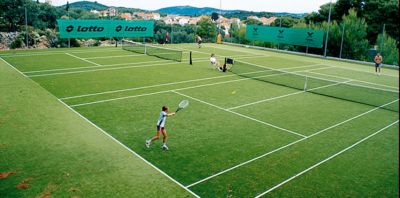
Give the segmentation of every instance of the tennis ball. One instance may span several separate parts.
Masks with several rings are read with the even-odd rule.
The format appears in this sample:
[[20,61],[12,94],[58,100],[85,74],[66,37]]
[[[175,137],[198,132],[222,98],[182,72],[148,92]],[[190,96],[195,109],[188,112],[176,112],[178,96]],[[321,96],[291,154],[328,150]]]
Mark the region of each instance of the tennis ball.
[[236,91],[232,91],[232,94],[236,94]]

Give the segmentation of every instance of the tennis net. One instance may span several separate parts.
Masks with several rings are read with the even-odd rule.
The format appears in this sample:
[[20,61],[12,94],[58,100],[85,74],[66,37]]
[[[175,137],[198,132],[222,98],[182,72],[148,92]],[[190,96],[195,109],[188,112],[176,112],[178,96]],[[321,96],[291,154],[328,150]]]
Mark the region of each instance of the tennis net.
[[129,41],[123,40],[122,49],[133,52],[142,54],[146,54],[152,56],[153,56],[164,59],[176,61],[181,62],[182,60],[182,51],[166,48],[155,46],[140,43]]
[[[398,102],[394,102],[400,97],[398,91],[384,88],[373,87],[367,86],[355,80],[337,81],[311,76],[304,75],[297,72],[292,72],[270,68],[255,64],[239,61],[235,61],[230,71],[242,77],[249,78],[260,81],[271,83],[276,85],[283,86],[303,91],[334,98],[376,107],[380,107],[387,110],[398,112]],[[390,103],[390,104],[382,107],[380,106]]]

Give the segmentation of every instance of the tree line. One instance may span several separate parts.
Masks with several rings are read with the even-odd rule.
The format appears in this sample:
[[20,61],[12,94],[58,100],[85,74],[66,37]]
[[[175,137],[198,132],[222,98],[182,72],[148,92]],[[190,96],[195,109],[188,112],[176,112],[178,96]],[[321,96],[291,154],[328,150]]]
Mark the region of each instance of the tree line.
[[[370,61],[372,49],[382,52],[385,63],[392,64],[398,61],[397,44],[398,46],[399,29],[396,16],[399,16],[398,0],[339,0],[332,4],[332,8],[328,47],[328,56]],[[57,24],[56,20],[60,18],[87,19],[122,19],[118,16],[113,17],[107,16],[103,17],[81,8],[69,8],[69,5],[57,7],[31,0],[1,0],[0,5],[0,31],[7,32],[17,31],[22,33],[13,46],[19,47],[25,43],[25,9],[27,10],[28,24],[29,44],[34,44],[42,36],[47,38],[51,47],[66,46],[68,42],[64,39],[60,39],[56,30]],[[195,25],[166,24],[162,21],[156,21],[154,39],[147,38],[147,42],[163,42],[168,31],[170,39],[173,43],[186,43],[195,41],[195,35],[199,35],[207,42],[215,42],[219,31],[223,37],[224,41],[268,47],[294,51],[322,54],[324,49],[319,49],[288,45],[246,40],[246,24],[262,24],[261,22],[253,19],[246,20],[245,13],[229,13],[229,18],[233,17],[243,19],[241,24],[232,23],[229,29],[229,37],[224,37],[225,27],[219,27],[217,22],[219,15],[215,13],[211,14],[209,18],[204,18]],[[270,25],[294,28],[301,28],[322,29],[326,34],[328,26],[329,3],[320,6],[320,10],[308,14],[302,17],[288,16],[279,17]],[[273,13],[262,12],[253,14],[259,17],[272,17]],[[73,38],[71,46],[79,46],[78,42]],[[104,40],[109,38],[104,38],[96,40]],[[341,42],[343,37],[343,46]]]

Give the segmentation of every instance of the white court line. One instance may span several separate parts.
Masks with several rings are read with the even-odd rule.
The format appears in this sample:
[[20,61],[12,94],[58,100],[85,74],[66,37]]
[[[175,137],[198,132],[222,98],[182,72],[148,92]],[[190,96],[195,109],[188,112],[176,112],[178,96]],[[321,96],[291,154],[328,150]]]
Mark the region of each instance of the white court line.
[[[400,87],[396,87],[382,84],[374,83],[366,81],[360,80],[344,77],[343,77],[332,75],[325,74],[317,72],[309,72],[309,73],[325,76],[338,78],[343,79],[353,80],[356,81],[367,84],[375,85],[385,87],[397,89]],[[333,67],[329,67],[327,68],[320,68],[319,70],[332,68]]]
[[9,54],[2,56],[1,54],[0,56],[4,58],[5,57],[10,57],[8,58],[17,57],[33,56],[48,55],[56,55],[68,53],[74,53],[83,54],[87,53],[104,52],[115,52],[120,51],[123,49],[118,49],[112,48],[114,49],[109,48],[112,50],[103,49],[95,50],[70,50],[58,51],[50,52],[52,51],[46,52],[39,52],[27,53],[19,52],[15,54]]
[[148,55],[145,54],[136,54],[132,55],[125,55],[109,56],[93,57],[83,58],[88,60],[95,59],[100,59],[115,58],[130,57],[146,56]]
[[218,47],[214,46],[206,45],[206,47],[212,47],[210,48],[220,49],[228,51],[240,52],[245,53],[256,55],[263,55],[261,54],[252,52],[240,50],[228,49],[229,48]]
[[253,105],[265,102],[282,98],[294,95],[305,93],[308,91],[311,91],[320,89],[328,87],[335,86],[339,84],[345,84],[352,81],[353,80],[347,80],[349,81],[340,82],[333,84],[322,86],[314,88],[304,91],[300,91],[284,95],[275,97],[262,100],[246,104],[234,107],[228,108],[228,110],[232,110],[236,109]]
[[295,175],[280,183],[266,191],[256,196],[255,198],[258,198],[265,195],[270,192],[276,189],[290,181],[302,175],[307,172],[324,163],[330,160],[347,151],[351,149],[361,143],[380,133],[385,130],[398,123],[400,121],[398,120],[394,122],[366,137],[362,139],[348,147],[321,161]]
[[[190,89],[198,88],[202,87],[211,86],[222,84],[235,82],[242,81],[250,80],[264,77],[269,76],[284,75],[282,74],[268,74],[270,75],[265,75],[252,78],[243,78],[235,80],[225,81],[215,83],[211,83],[193,86],[185,87],[183,88],[173,89],[161,91],[150,93],[137,95],[121,97],[103,100],[93,101],[95,102],[82,103],[73,105],[69,105],[72,107],[83,106],[101,103],[119,100],[134,98],[144,96],[157,94],[169,92],[174,91],[178,91]],[[100,94],[95,94],[98,95]]]
[[1,57],[0,56],[0,60],[1,60],[8,65],[13,69],[23,76],[26,77],[28,77],[26,75],[19,70],[17,69],[12,65],[8,62],[6,61]]
[[188,188],[189,188],[198,184],[206,181],[225,173],[233,170],[242,166],[250,163],[254,161],[272,154],[283,149],[291,146],[308,139],[312,137],[339,126],[358,118],[368,114],[379,109],[396,102],[399,101],[398,99],[370,110],[355,116],[336,124],[326,128],[304,138],[295,141],[271,151],[264,154],[256,157],[237,165],[219,172],[210,176],[205,178],[186,186]]
[[[329,64],[319,63],[322,65],[330,66],[332,67],[345,69],[350,70],[362,72],[367,73],[375,74],[375,72],[370,72],[362,70],[355,69],[351,69],[346,67],[340,66]],[[382,74],[381,74],[382,75],[392,77],[399,78],[399,75]],[[239,51],[245,53],[248,51],[242,50],[240,50],[241,48],[236,47],[238,50]]]
[[[78,71],[61,72],[55,73],[50,73],[33,75],[29,75],[29,77],[39,77],[43,76],[62,75],[69,74],[82,73],[93,72],[111,70],[115,70],[133,68],[147,67],[158,66],[168,65],[175,64],[188,64],[184,61],[190,60],[188,59],[183,59],[182,62],[178,62],[172,61],[162,62],[162,60],[158,61],[157,59],[157,61],[162,63],[163,64],[151,64],[147,65],[131,66],[128,65],[134,65],[125,63],[121,64],[105,65],[107,66],[102,65],[89,67],[89,68],[106,67],[111,67],[113,68],[95,69],[93,69]],[[195,62],[205,62],[210,61],[206,58],[199,58],[197,59],[192,59],[197,61]],[[240,56],[238,59],[255,58],[254,56]],[[114,67],[116,65],[123,65],[120,67]],[[75,69],[77,70],[81,68],[83,68],[82,67]],[[156,61],[152,61],[152,62],[156,62]],[[258,57],[260,56],[255,56]]]
[[171,90],[164,90],[166,91],[151,92],[153,93],[142,94],[131,96],[122,97],[110,99],[97,101],[85,103],[78,104],[72,105],[68,105],[71,107],[75,107],[91,105],[101,103],[114,101],[118,100],[129,99],[139,97],[145,96],[154,95],[158,94],[171,92]]
[[[372,74],[376,75],[375,72],[366,71],[362,70],[349,68],[341,66],[339,66],[328,64],[323,64],[321,65],[331,66],[337,68],[339,68],[347,70],[356,71],[366,73]],[[384,74],[382,73],[381,75],[390,77],[399,78],[399,76],[397,75]]]
[[101,66],[101,65],[91,61],[81,58],[77,56],[73,55],[69,53],[64,53],[70,56],[81,60],[95,65],[97,66]]
[[38,70],[23,72],[26,74],[36,73],[47,72],[62,71],[77,70],[91,68],[109,67],[120,66],[125,66],[136,65],[146,63],[156,63],[163,62],[168,63],[172,61],[164,60],[154,60],[152,61],[147,61],[130,63],[116,64],[105,65],[93,66],[76,67],[68,68],[53,69],[47,70]]
[[[209,55],[212,53],[208,52],[204,52],[190,49],[189,47],[189,49],[180,47],[174,47],[174,49],[176,49],[186,51],[190,51],[202,54],[206,54]],[[226,55],[222,54],[220,55],[216,54],[216,57],[226,57],[233,58],[237,55]],[[247,53],[250,54],[251,54],[264,57],[269,57],[272,55],[264,54]],[[247,52],[243,52],[241,53],[245,53]],[[240,52],[239,50],[238,52]],[[246,54],[245,56],[247,56]]]
[[99,130],[108,137],[114,141],[133,154],[137,157],[156,170],[169,179],[188,192],[194,196],[198,198],[200,198],[200,196],[199,196],[192,191],[176,180],[174,179],[163,171],[145,159],[137,153],[125,145],[98,126],[82,115],[73,109],[63,102],[64,101],[59,100],[59,102],[60,102],[73,112],[92,125]]
[[[146,54],[135,54],[133,55],[126,55],[110,56],[105,56],[97,57],[93,57],[83,58],[86,59],[90,60],[93,59],[101,59],[116,58],[131,57],[147,56],[150,56]],[[172,54],[170,53],[158,53],[161,54]],[[184,53],[190,53],[188,52],[181,52]]]
[[[82,115],[70,107],[62,101],[58,99],[58,101],[80,117],[87,122],[99,130],[105,135],[115,142],[117,143],[130,152],[150,166],[163,175],[191,194],[196,197],[201,198],[200,197],[182,184],[164,172],[148,161],[131,149],[125,145],[123,144],[101,128]],[[28,77],[2,58],[0,56],[0,59],[20,74],[25,77],[29,79]],[[37,84],[34,80],[32,82]]]
[[[237,76],[237,74],[233,74],[229,75],[219,76],[213,77],[201,78],[190,80],[174,82],[159,84],[147,86],[137,87],[125,89],[116,90],[110,91],[100,92],[89,94],[80,95],[67,97],[61,98],[63,100],[71,99],[75,98],[79,98],[83,97],[99,95],[113,93],[129,91],[142,89],[158,87],[163,86],[179,84],[193,82],[207,80],[213,79],[224,78],[235,76]],[[311,67],[315,65],[306,65],[304,66],[295,67],[285,68],[281,68],[284,69],[296,69],[300,68]],[[244,73],[241,75],[246,74],[261,73],[270,71],[272,70],[266,70],[264,71],[259,71]],[[311,70],[306,70],[309,71]],[[231,82],[233,81],[228,81]]]
[[306,137],[306,136],[296,132],[280,127],[266,122],[262,121],[259,120],[242,114],[228,110],[218,106],[204,101],[190,96],[184,94],[176,91],[172,91],[172,92],[177,94],[191,99],[216,108],[222,110],[248,119],[274,128],[290,133],[297,135],[297,136]]
[[[299,76],[313,78],[313,79],[317,79],[325,81],[334,82],[340,82],[338,81],[321,78],[314,76],[309,76],[297,73],[289,72],[285,72],[289,74],[294,74]],[[385,89],[375,87],[371,87],[357,84],[352,84],[352,86],[367,88],[372,89],[386,91],[390,92],[399,93],[398,91]],[[240,61],[240,62],[251,65],[258,67],[269,69],[277,71],[281,71],[280,69],[276,69],[269,67],[256,64],[243,61]],[[318,65],[322,65],[329,66],[329,65],[322,64],[318,64]],[[351,79],[349,80],[358,81],[355,79]]]
[[[113,64],[94,66],[75,67],[67,68],[54,69],[46,70],[40,70],[28,71],[24,72],[25,74],[36,73],[46,72],[61,71],[77,70],[91,68],[107,67],[120,66],[127,66],[140,64],[147,63],[158,63],[162,62],[169,63],[173,61],[169,60],[159,60],[159,58],[154,58],[157,60],[146,61],[130,63],[123,63]],[[234,58],[236,58],[241,57],[239,58],[246,57],[250,57],[248,58],[257,57],[261,57],[259,56],[251,56],[243,55],[239,55]],[[208,58],[193,58],[193,60],[208,60]],[[190,59],[182,59],[182,64],[184,61],[188,61]],[[174,63],[178,63],[180,62],[176,62]],[[149,55],[144,55],[147,56]],[[148,56],[151,57],[153,56]]]

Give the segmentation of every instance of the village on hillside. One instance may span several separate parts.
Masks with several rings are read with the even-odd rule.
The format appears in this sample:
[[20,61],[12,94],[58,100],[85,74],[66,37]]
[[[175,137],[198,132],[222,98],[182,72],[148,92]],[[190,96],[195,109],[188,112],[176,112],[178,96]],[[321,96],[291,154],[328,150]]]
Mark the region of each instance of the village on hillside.
[[[198,16],[186,16],[169,14],[163,17],[160,13],[154,12],[135,12],[131,13],[127,12],[123,13],[119,13],[117,9],[113,7],[109,7],[108,9],[100,11],[96,10],[90,10],[91,13],[96,14],[102,17],[109,17],[107,16],[116,17],[120,17],[126,20],[141,20],[139,19],[148,20],[160,20],[164,22],[168,25],[173,25],[178,24],[182,26],[187,25],[195,25],[203,18],[209,18],[211,17],[206,15]],[[239,26],[245,26],[245,23],[238,18],[226,18],[222,16],[219,16],[218,20],[214,21],[217,24],[224,28],[225,32],[225,37],[229,37],[229,31],[232,24],[236,24]],[[248,16],[247,19],[255,20],[260,22],[264,25],[271,25],[278,17],[272,17],[268,18],[266,17]]]

